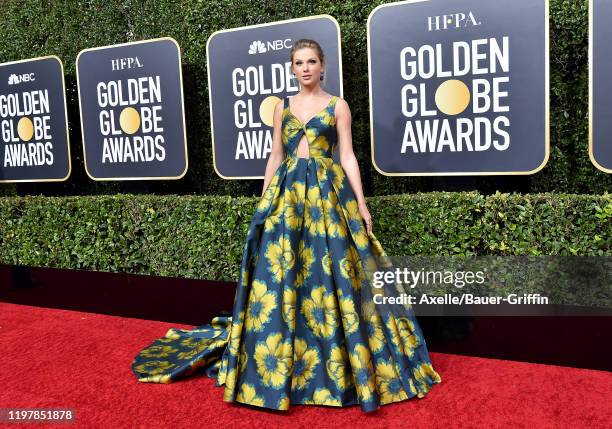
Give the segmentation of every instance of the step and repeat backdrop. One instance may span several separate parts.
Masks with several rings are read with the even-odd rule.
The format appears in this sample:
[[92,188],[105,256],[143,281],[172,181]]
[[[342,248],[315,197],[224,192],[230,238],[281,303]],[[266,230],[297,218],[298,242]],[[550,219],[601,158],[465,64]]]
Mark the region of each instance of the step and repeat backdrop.
[[[461,175],[524,175],[538,173],[549,159],[549,6],[547,0],[415,0],[384,4],[372,9],[366,22],[368,63],[371,160],[378,173],[391,176]],[[0,182],[67,180],[71,171],[68,123],[80,120],[86,174],[95,181],[144,180],[177,180],[189,170],[180,44],[169,37],[106,46],[94,46],[81,51],[76,60],[80,118],[68,118],[62,59],[52,56],[0,64]],[[299,84],[291,75],[290,51],[296,39],[314,38],[325,51],[325,79],[321,84],[325,91],[343,97],[341,32],[335,17],[324,14],[217,31],[209,37],[206,45],[213,165],[217,174],[224,179],[262,179],[272,145],[274,105],[300,91]],[[590,90],[589,95],[589,155],[596,169],[612,173],[612,86],[611,1],[590,0],[589,33]]]

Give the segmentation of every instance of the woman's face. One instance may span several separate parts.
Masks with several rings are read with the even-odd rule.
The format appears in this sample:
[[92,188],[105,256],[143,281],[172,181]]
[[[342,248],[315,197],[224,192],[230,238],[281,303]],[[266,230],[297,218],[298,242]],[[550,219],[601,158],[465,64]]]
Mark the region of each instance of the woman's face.
[[293,61],[293,71],[301,86],[311,86],[318,85],[320,81],[320,76],[324,68],[315,50],[311,48],[301,48],[294,52]]

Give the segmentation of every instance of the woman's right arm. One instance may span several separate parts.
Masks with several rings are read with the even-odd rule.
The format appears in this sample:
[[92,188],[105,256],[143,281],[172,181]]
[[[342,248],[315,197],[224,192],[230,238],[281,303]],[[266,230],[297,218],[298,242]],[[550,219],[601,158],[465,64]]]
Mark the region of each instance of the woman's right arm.
[[273,135],[271,152],[268,159],[266,167],[262,193],[263,196],[272,178],[285,157],[281,134],[281,128],[282,116],[284,104],[282,98],[276,105],[274,110],[273,125]]

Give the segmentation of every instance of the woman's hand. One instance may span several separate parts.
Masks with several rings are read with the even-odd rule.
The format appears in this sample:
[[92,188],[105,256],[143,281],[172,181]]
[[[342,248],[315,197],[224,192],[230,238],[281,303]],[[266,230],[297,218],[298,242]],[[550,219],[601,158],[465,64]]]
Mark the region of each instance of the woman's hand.
[[372,219],[365,202],[362,202],[358,204],[359,212],[364,221],[366,225],[366,228],[368,235],[372,233]]

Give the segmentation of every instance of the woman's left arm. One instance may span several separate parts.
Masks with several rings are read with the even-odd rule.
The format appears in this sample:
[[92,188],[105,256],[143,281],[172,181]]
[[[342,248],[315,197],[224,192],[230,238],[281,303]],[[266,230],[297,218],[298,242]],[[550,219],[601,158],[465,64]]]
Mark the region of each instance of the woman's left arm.
[[360,214],[366,224],[368,234],[372,233],[372,221],[368,210],[363,192],[359,166],[353,150],[351,126],[352,120],[350,109],[347,102],[343,99],[339,98],[335,106],[336,127],[338,136],[338,146],[340,163],[350,183],[357,201]]

